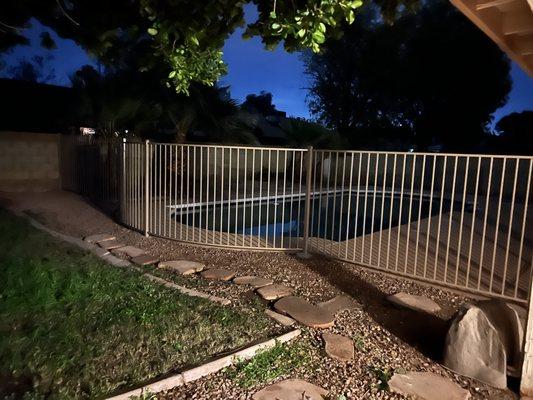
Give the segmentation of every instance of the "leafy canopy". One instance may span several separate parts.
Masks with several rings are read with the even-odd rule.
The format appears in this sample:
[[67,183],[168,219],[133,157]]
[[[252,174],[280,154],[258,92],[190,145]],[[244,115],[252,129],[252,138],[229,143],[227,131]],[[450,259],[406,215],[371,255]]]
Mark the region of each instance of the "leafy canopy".
[[[244,7],[248,5],[257,7],[259,18],[246,26],[244,37],[260,36],[267,49],[272,49],[282,42],[287,52],[309,48],[316,53],[320,52],[322,44],[330,37],[340,37],[342,32],[341,25],[354,23],[356,9],[362,5],[362,0],[112,0],[9,0],[0,5],[0,52],[15,45],[28,43],[21,32],[32,17],[56,31],[60,37],[73,39],[106,66],[116,68],[126,63],[133,63],[142,71],[159,69],[168,87],[173,87],[179,93],[188,93],[191,82],[213,85],[226,70],[222,57],[222,50],[225,40],[239,27],[245,25]],[[390,19],[402,5],[410,7],[418,0],[381,0],[380,5],[385,19]],[[41,38],[44,46],[51,49],[54,45],[51,36],[46,32]],[[131,60],[131,54],[137,54],[135,60]]]
[[[361,6],[363,0],[112,0],[15,0],[4,2],[0,7],[0,51],[6,50],[15,45],[28,43],[22,31],[32,17],[56,31],[60,37],[73,39],[106,66],[117,67],[126,62],[135,62],[140,71],[158,69],[169,87],[173,87],[179,93],[187,93],[192,82],[212,85],[227,70],[221,56],[224,42],[238,27],[245,25],[244,10],[245,5],[257,6],[258,18],[246,26],[244,37],[260,36],[267,49],[272,49],[282,42],[288,52],[307,48],[318,54],[327,37],[340,37],[342,23],[354,23],[356,9]],[[392,15],[399,6],[398,0],[390,0],[382,7],[386,17]],[[44,46],[51,49],[54,45],[51,36],[46,32],[41,38]],[[416,0],[400,0],[404,3],[411,3]],[[131,52],[138,56],[131,60]]]

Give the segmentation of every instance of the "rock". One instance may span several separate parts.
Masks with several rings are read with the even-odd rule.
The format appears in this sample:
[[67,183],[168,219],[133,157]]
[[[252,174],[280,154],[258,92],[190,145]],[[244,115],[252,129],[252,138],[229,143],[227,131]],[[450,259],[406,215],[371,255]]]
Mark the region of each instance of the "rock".
[[299,297],[293,296],[288,296],[279,300],[274,304],[274,308],[280,312],[288,315],[304,325],[314,328],[328,328],[333,326],[334,322],[334,318],[331,314],[319,307],[311,304]]
[[273,284],[273,281],[270,279],[253,276],[241,276],[243,277],[238,277],[234,278],[233,282],[239,285],[249,285],[253,287],[254,289]]
[[131,261],[136,264],[139,265],[147,265],[156,264],[159,260],[158,256],[154,256],[146,253],[132,258]]
[[333,315],[341,311],[347,310],[358,307],[359,309],[360,305],[356,301],[349,297],[344,295],[340,295],[333,298],[327,301],[319,303],[316,305]]
[[193,261],[185,260],[174,260],[172,261],[163,261],[159,262],[158,266],[159,268],[168,269],[172,270],[182,275],[188,275],[203,271],[205,269],[205,265],[201,263]]
[[347,361],[354,358],[354,346],[353,341],[349,338],[341,335],[325,332],[322,336],[325,343],[325,350],[328,355],[340,361]]
[[470,393],[449,379],[429,372],[409,372],[405,374],[395,373],[388,383],[390,391],[413,397],[418,400],[466,400],[471,398]]
[[201,274],[203,278],[215,280],[228,281],[232,279],[235,275],[235,272],[230,270],[222,269],[208,269],[210,270],[203,271]]
[[133,258],[147,253],[145,251],[139,248],[132,246],[127,246],[121,247],[113,250],[113,253],[120,255],[125,255],[131,258]]
[[288,379],[266,387],[255,393],[252,397],[253,400],[303,400],[301,399],[310,400],[323,400],[328,393],[328,391],[320,387],[299,379]]
[[420,311],[428,313],[433,314],[441,310],[441,307],[437,303],[430,299],[426,297],[417,295],[412,295],[404,292],[400,292],[393,295],[387,297],[387,300],[396,305],[400,307],[407,308],[416,311]]
[[266,309],[265,312],[267,315],[279,323],[285,326],[291,326],[297,322],[293,319],[287,316],[280,314],[269,309]]
[[481,301],[466,306],[457,313],[449,329],[446,339],[444,355],[444,365],[456,372],[477,379],[497,388],[507,388],[507,364],[511,365],[513,369],[519,371],[524,331],[520,321],[519,312],[502,301],[495,300]]
[[290,296],[293,292],[292,288],[279,284],[272,284],[270,285],[264,286],[258,289],[257,288],[257,292],[263,299],[271,301],[279,299],[286,296]]
[[106,250],[110,250],[119,248],[124,247],[124,244],[123,244],[119,242],[115,239],[110,239],[112,240],[107,240],[98,242],[98,245],[104,249]]
[[90,235],[85,237],[84,240],[85,241],[92,243],[96,243],[101,242],[108,240],[113,240],[117,238],[113,235],[105,233],[100,233],[102,234],[98,234]]

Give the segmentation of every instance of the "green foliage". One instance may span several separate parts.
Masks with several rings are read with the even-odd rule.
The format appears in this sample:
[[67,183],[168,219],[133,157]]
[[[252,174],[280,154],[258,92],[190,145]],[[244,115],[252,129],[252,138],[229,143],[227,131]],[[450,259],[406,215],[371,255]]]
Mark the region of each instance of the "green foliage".
[[389,381],[392,377],[394,373],[394,370],[381,367],[376,367],[372,366],[371,368],[370,366],[370,371],[375,375],[378,380],[378,388],[382,390],[389,390],[389,386],[388,383]]
[[277,343],[274,347],[259,354],[249,361],[242,362],[227,371],[228,376],[240,386],[244,388],[250,388],[260,384],[269,382],[280,376],[285,375],[297,368],[306,365],[310,359],[308,352],[310,351],[301,343],[291,344],[287,344]]
[[[238,347],[262,337],[270,322],[262,313],[253,314],[215,305],[205,300],[186,296],[145,279],[136,272],[111,267],[92,255],[60,242],[36,230],[24,221],[0,210],[0,251],[3,257],[0,277],[0,376],[19,383],[17,395],[38,398],[42,397],[63,399],[104,397],[112,391],[130,386],[183,366],[198,363],[215,354]],[[0,381],[0,397],[4,397],[4,384]]]
[[318,123],[301,119],[293,118],[289,118],[286,124],[282,124],[282,128],[287,136],[289,146],[307,146],[311,145],[317,148],[333,149],[342,148],[346,148],[346,140],[336,132],[325,127]]
[[413,142],[421,148],[436,143],[442,143],[454,151],[469,151],[480,141],[486,131],[493,112],[505,103],[511,84],[509,76],[509,61],[497,46],[448,2],[440,0],[426,3],[417,14],[404,14],[391,26],[380,22],[373,7],[366,7],[360,15],[359,22],[347,28],[342,39],[327,41],[322,54],[306,56],[307,72],[312,82],[309,99],[310,110],[321,122],[338,131],[358,146],[374,146],[382,141],[384,147],[389,145],[402,146]]
[[363,351],[365,347],[364,338],[360,335],[354,335],[352,338],[356,349],[360,351]]
[[[225,41],[237,28],[245,24],[243,6],[255,3],[259,12],[258,20],[248,24],[244,37],[260,36],[268,49],[275,48],[282,40],[288,52],[307,48],[318,54],[328,37],[341,37],[343,23],[352,24],[356,18],[355,12],[362,4],[362,0],[310,0],[300,1],[278,0],[171,0],[167,1],[151,0],[77,0],[64,7],[60,1],[46,0],[28,0],[16,5],[10,5],[5,12],[6,23],[14,26],[6,25],[8,39],[0,43],[0,49],[25,41],[19,29],[33,16],[55,30],[60,36],[73,39],[107,66],[115,68],[119,65],[128,65],[127,61],[132,53],[138,53],[136,63],[142,71],[156,70],[161,72],[161,79],[179,93],[188,93],[192,82],[212,85],[227,70],[222,58],[222,50]],[[383,0],[387,16],[394,15],[404,2],[409,3],[418,0]]]
[[278,1],[272,8],[272,3],[259,1],[257,2],[260,14],[259,20],[249,25],[245,33],[246,37],[257,35],[261,36],[267,48],[275,48],[283,39],[286,50],[292,51],[304,48],[308,48],[316,53],[320,52],[321,46],[326,41],[326,36],[339,37],[342,32],[340,28],[344,21],[351,25],[355,19],[355,10],[363,4],[361,0],[323,0],[303,2],[301,7],[295,6],[293,2],[285,1]]

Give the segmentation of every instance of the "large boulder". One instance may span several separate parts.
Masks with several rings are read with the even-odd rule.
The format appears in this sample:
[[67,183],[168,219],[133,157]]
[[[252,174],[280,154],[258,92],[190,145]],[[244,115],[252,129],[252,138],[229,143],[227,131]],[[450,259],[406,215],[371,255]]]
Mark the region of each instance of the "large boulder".
[[522,349],[524,325],[520,316],[521,312],[515,306],[511,307],[504,302],[496,300],[490,300],[468,305],[459,311],[452,322],[447,335],[444,353],[444,365],[458,373],[467,376],[472,377],[498,388],[507,388],[507,364],[514,369],[519,367]]

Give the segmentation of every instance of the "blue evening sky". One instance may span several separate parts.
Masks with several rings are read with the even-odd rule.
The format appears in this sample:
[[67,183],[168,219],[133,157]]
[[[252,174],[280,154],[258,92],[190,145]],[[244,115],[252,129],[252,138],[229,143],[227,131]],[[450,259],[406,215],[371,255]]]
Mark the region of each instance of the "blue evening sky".
[[[248,93],[257,93],[263,90],[273,93],[273,101],[277,108],[287,112],[290,116],[310,117],[306,102],[306,87],[310,85],[304,73],[304,66],[297,53],[286,53],[280,45],[275,51],[266,51],[258,37],[246,41],[241,38],[243,29],[238,29],[228,40],[224,48],[224,58],[228,66],[228,74],[221,79],[221,84],[230,86],[232,98],[243,101]],[[50,67],[54,69],[56,77],[51,83],[62,85],[70,85],[69,76],[83,64],[96,64],[84,51],[71,40],[60,39],[51,31],[52,36],[56,41],[57,49],[49,51],[41,48],[39,35],[45,28],[34,20],[32,26],[27,32],[31,42],[29,46],[18,46],[9,53],[3,55],[4,71],[23,57],[29,59],[34,55],[51,56]],[[495,112],[495,121],[508,113],[533,108],[533,80],[513,62],[512,69],[513,88],[507,104]],[[247,7],[246,12],[247,19],[254,18],[255,10]]]

